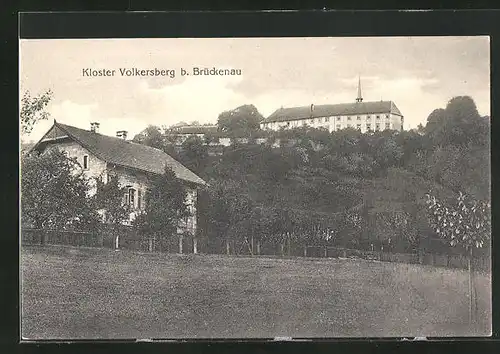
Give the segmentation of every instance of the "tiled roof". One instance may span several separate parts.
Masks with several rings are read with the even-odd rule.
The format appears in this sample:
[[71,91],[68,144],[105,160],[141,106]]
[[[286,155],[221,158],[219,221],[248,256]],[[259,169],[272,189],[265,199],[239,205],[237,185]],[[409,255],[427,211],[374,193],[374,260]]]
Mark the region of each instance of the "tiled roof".
[[348,115],[386,113],[392,113],[401,116],[403,116],[393,101],[376,101],[374,102],[359,102],[339,104],[329,105],[314,105],[312,111],[310,106],[288,108],[281,108],[277,110],[268,117],[262,123],[287,121],[312,118],[320,117]]
[[106,162],[155,174],[162,174],[166,165],[172,168],[177,177],[183,180],[201,185],[206,185],[206,182],[179,162],[161,150],[115,137],[108,136],[55,122],[55,125],[64,131],[72,138],[96,156]]

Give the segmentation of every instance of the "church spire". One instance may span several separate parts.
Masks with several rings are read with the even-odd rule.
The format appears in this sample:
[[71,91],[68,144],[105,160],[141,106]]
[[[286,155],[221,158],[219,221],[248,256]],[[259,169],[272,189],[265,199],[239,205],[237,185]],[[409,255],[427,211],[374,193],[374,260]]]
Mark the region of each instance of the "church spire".
[[361,87],[360,76],[358,76],[358,92],[356,100],[357,103],[358,101],[358,103],[363,101],[362,95],[361,92]]

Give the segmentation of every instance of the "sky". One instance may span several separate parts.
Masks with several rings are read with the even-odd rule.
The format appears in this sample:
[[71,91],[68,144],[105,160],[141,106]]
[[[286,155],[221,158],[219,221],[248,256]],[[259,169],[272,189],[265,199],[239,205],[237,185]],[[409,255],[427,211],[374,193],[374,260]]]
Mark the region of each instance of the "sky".
[[[473,98],[481,115],[490,115],[490,53],[489,36],[469,37],[404,37],[236,38],[193,39],[185,38],[161,39],[97,39],[20,40],[20,91],[37,95],[49,89],[53,90],[53,97],[46,110],[51,114],[48,121],[39,121],[29,136],[21,136],[22,141],[37,141],[50,127],[54,120],[88,130],[92,121],[100,122],[100,133],[114,136],[117,130],[127,130],[131,138],[149,125],[168,126],[181,122],[217,123],[218,114],[245,104],[254,104],[265,118],[281,107],[287,107],[354,102],[357,94],[358,77],[360,77],[364,101],[392,100],[405,117],[405,129],[415,128],[419,123],[425,124],[428,115],[436,108],[444,108],[452,96],[467,95]],[[180,76],[181,67],[191,74],[195,68],[241,69],[241,76]],[[152,77],[120,76],[120,68],[175,70],[175,76]],[[86,68],[115,70],[115,76],[97,77],[83,76]]]

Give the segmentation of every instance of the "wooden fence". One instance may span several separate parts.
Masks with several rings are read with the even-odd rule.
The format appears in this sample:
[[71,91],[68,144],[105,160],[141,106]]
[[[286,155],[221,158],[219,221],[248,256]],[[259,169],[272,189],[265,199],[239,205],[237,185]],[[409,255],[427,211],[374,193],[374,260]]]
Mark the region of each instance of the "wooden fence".
[[[112,227],[108,225],[102,225],[96,233],[76,231],[46,230],[27,228],[21,229],[21,240],[23,245],[40,244],[43,236],[45,244],[55,244],[90,247],[116,248],[116,239],[118,235],[119,248],[138,251],[148,251],[152,249],[156,251],[176,253],[180,250],[177,237],[172,237],[161,243],[157,240],[151,241],[141,236],[135,228],[124,226]],[[356,258],[389,262],[407,263],[466,269],[468,261],[466,256],[459,254],[438,254],[425,252],[415,253],[399,253],[376,251],[370,251],[355,249],[326,246],[317,246],[294,244],[287,245],[268,242],[253,244],[253,255],[265,256],[292,257],[337,258]],[[481,256],[473,258],[473,268],[489,272],[491,268],[490,257]],[[251,255],[252,247],[230,243],[230,255]],[[192,240],[184,237],[183,244],[183,253],[192,253]],[[226,253],[226,247],[221,245],[207,249],[208,253],[222,254]]]
[[[456,254],[414,253],[396,253],[376,251],[368,251],[344,248],[317,246],[306,246],[304,249],[304,257],[311,257],[347,258],[356,258],[372,260],[377,260],[385,262],[391,262],[428,265],[435,266],[466,269],[468,266],[468,259],[465,255]],[[473,268],[479,270],[489,272],[491,271],[491,266],[490,257],[481,256],[473,258]]]

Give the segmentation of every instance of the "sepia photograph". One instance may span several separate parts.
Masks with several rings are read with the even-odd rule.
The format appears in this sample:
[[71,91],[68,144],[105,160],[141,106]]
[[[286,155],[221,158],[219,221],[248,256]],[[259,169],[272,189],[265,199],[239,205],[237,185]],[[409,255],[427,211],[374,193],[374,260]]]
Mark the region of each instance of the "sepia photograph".
[[486,36],[418,36],[410,37],[375,37],[19,39],[19,188],[20,329],[22,340],[193,339],[261,339],[485,337],[492,335],[490,101],[490,38]]

